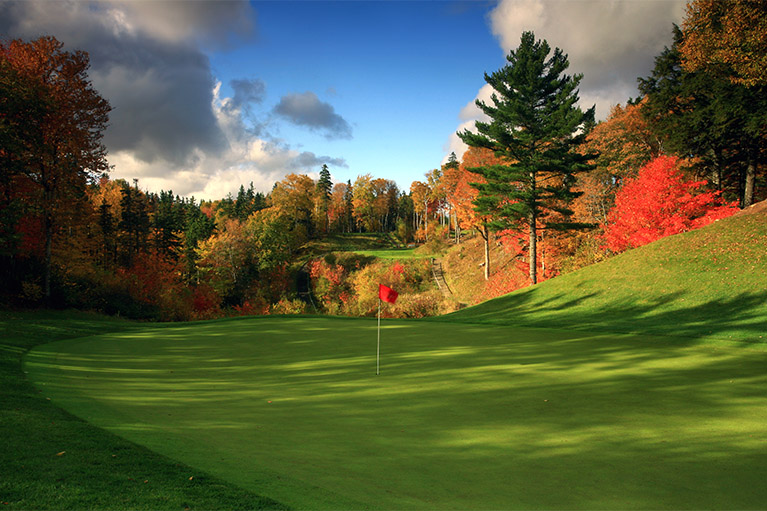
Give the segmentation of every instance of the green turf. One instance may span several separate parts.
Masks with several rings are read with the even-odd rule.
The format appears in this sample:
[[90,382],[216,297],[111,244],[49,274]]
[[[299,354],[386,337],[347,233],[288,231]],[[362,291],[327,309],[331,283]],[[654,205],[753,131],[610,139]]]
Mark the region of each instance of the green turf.
[[44,395],[90,422],[193,467],[301,509],[763,509],[767,504],[767,370],[767,352],[726,346],[698,345],[693,340],[472,324],[386,320],[382,332],[382,375],[375,376],[375,320],[301,317],[244,319],[146,328],[58,342],[36,348],[27,357],[25,366]]
[[230,509],[285,508],[275,502],[213,477],[201,470],[162,456],[89,424],[59,408],[31,385],[20,365],[22,357],[27,350],[36,345],[60,339],[80,338],[99,333],[144,331],[145,325],[79,312],[18,312],[0,311],[0,437],[2,441],[0,452],[0,509],[42,510],[123,509],[137,510]]
[[340,234],[336,233],[320,238],[309,241],[302,247],[302,251],[305,255],[312,256],[321,256],[331,252],[363,251],[370,250],[384,250],[393,249],[399,246],[399,242],[389,233],[348,233]]
[[694,231],[666,238],[589,267],[437,319],[441,320],[492,324],[584,329],[589,331],[647,333],[705,339],[715,342],[723,340],[764,348],[767,342],[767,214],[736,215]]
[[412,248],[410,249],[400,249],[378,250],[356,250],[354,252],[362,255],[375,257],[380,259],[395,260],[420,259],[433,257],[433,254],[422,253],[416,252],[416,249]]

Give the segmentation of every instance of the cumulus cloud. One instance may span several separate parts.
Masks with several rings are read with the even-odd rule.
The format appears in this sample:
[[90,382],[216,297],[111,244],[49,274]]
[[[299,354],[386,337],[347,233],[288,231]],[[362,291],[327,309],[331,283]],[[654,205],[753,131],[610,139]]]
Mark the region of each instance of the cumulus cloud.
[[186,165],[175,165],[165,161],[158,161],[150,164],[136,159],[135,154],[129,151],[110,152],[109,161],[124,174],[139,177],[142,185],[152,190],[171,189],[178,194],[207,199],[217,199],[236,192],[240,185],[252,182],[257,190],[268,192],[274,183],[290,173],[312,173],[324,163],[334,167],[348,167],[345,159],[319,155],[309,151],[298,151],[278,139],[258,137],[245,125],[241,110],[231,107],[235,98],[221,96],[221,83],[217,83],[213,90],[212,109],[227,145],[227,150],[222,152],[209,152],[194,150]]
[[352,139],[352,129],[350,125],[343,117],[336,113],[334,107],[328,103],[320,101],[318,97],[312,92],[308,91],[303,93],[290,94],[282,97],[280,101],[274,108],[274,113],[297,125],[305,127],[323,133],[327,139]]
[[234,79],[229,82],[231,87],[235,95],[231,98],[231,102],[228,103],[227,108],[236,109],[254,103],[261,103],[264,99],[266,91],[265,83],[259,79]]
[[[254,120],[248,109],[263,102],[266,94],[266,85],[259,79],[235,79],[230,82],[232,97],[222,97],[205,50],[219,48],[256,36],[255,13],[248,0],[210,1],[123,1],[117,0],[83,1],[12,0],[0,2],[0,33],[10,37],[30,40],[45,35],[53,35],[64,43],[66,50],[82,49],[88,52],[91,59],[90,77],[95,87],[113,106],[104,141],[108,149],[114,177],[139,178],[142,186],[155,191],[172,189],[175,193],[215,199],[237,191],[241,183],[253,182],[257,189],[267,191],[288,172],[310,172],[323,163],[346,167],[345,160],[296,150],[268,135],[265,123]],[[335,130],[343,133],[343,125],[336,121]]]
[[162,160],[178,164],[187,164],[196,151],[221,151],[225,149],[225,140],[210,106],[214,82],[208,58],[190,38],[194,36],[210,43],[226,43],[226,37],[218,23],[229,23],[244,33],[249,28],[240,19],[244,9],[250,9],[246,2],[139,2],[23,1],[2,3],[0,17],[3,21],[2,32],[12,36],[30,39],[49,34],[62,41],[68,50],[83,49],[89,53],[92,66],[89,73],[95,87],[112,105],[111,122],[104,141],[110,151],[132,151],[136,159],[149,163]]
[[584,77],[581,83],[581,105],[585,108],[597,104],[597,118],[606,117],[611,107],[637,95],[637,77],[648,75],[653,65],[653,60],[672,40],[672,23],[681,23],[686,2],[666,0],[501,0],[489,17],[491,29],[505,52],[518,48],[522,31],[533,31],[538,39],[546,39],[552,47],[560,47],[569,57],[571,73],[582,73]]
[[[570,66],[568,74],[584,74],[580,86],[580,106],[585,109],[595,104],[597,119],[605,119],[613,106],[638,95],[637,78],[649,75],[655,57],[672,42],[672,23],[680,24],[684,14],[685,2],[672,0],[501,0],[489,15],[490,28],[506,54],[519,46],[523,31],[533,31],[537,39],[546,39],[552,48],[559,47],[568,55]],[[458,131],[473,128],[475,120],[487,120],[472,99],[459,113],[460,124]],[[460,157],[468,147],[453,133],[445,145],[447,156],[452,150]],[[475,98],[490,104],[492,89],[487,83],[478,92]]]

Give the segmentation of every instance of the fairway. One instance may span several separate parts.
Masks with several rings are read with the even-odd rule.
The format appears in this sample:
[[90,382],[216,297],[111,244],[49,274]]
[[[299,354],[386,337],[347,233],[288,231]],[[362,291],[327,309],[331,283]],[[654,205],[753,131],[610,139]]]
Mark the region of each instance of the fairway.
[[767,507],[767,352],[694,343],[689,340],[488,325],[385,320],[381,338],[381,376],[375,374],[376,322],[367,319],[267,317],[157,326],[53,343],[31,350],[24,366],[44,396],[84,419],[177,460],[288,505],[303,509],[734,509]]
[[379,259],[394,260],[424,259],[434,257],[434,254],[423,252],[419,253],[413,248],[408,249],[366,250],[355,250],[354,252],[361,255],[375,257]]

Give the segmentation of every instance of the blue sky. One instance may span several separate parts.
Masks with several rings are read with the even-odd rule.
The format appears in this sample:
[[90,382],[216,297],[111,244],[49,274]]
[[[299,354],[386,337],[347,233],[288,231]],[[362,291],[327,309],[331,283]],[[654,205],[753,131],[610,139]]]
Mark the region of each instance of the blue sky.
[[482,76],[503,66],[509,49],[517,47],[522,30],[530,30],[569,53],[572,71],[584,74],[581,90],[582,106],[597,105],[597,117],[606,118],[610,107],[636,95],[636,77],[648,75],[654,58],[671,40],[671,24],[682,22],[684,0],[617,0],[371,1],[123,0],[8,0],[0,3],[0,33],[27,39],[51,34],[63,42],[67,50],[83,49],[91,54],[91,77],[95,87],[114,107],[105,140],[114,178],[138,179],[142,188],[210,199],[220,198],[253,181],[256,188],[265,191],[290,172],[315,174],[327,163],[336,181],[354,180],[361,173],[395,180],[403,190],[443,162],[452,150],[460,156],[465,148],[455,136],[457,130],[471,127],[482,114],[472,105],[476,97],[488,101],[491,93]]
[[[484,2],[454,3],[426,1],[422,2],[294,2],[293,14],[288,17],[284,4],[277,2],[255,2],[259,30],[253,44],[212,54],[212,71],[225,82],[228,78],[241,76],[264,81],[266,91],[263,110],[267,110],[286,94],[312,92],[350,124],[352,138],[326,138],[326,132],[286,123],[275,125],[277,135],[303,149],[344,159],[349,167],[329,165],[335,179],[353,181],[358,174],[367,173],[396,180],[402,188],[443,162],[448,139],[458,125],[458,114],[465,104],[472,100],[483,83],[483,71],[501,67],[505,55],[488,29],[486,18],[492,5]],[[229,86],[222,86],[225,96],[234,93]]]

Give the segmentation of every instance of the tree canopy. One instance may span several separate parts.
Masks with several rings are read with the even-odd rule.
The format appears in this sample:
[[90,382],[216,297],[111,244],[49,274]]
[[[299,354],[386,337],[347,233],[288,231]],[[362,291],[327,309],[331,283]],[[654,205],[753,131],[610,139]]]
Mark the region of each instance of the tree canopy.
[[578,86],[583,75],[565,75],[569,64],[567,56],[557,47],[553,52],[545,40],[536,41],[533,32],[524,32],[519,47],[507,56],[508,64],[491,74],[485,74],[485,80],[493,89],[491,106],[478,99],[476,105],[492,120],[488,122],[476,121],[476,133],[466,130],[457,134],[469,147],[480,147],[492,150],[502,163],[468,169],[484,178],[485,182],[474,185],[480,191],[474,203],[479,213],[491,216],[490,228],[499,231],[525,222],[529,230],[529,265],[531,283],[537,283],[537,262],[536,245],[539,228],[565,229],[576,226],[567,220],[572,212],[566,205],[579,194],[572,190],[576,174],[590,170],[594,154],[580,154],[576,149],[585,140],[586,130],[594,121],[594,107],[584,112],[578,106]]

